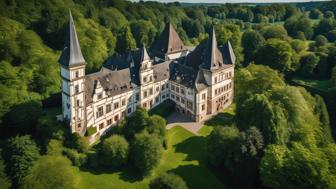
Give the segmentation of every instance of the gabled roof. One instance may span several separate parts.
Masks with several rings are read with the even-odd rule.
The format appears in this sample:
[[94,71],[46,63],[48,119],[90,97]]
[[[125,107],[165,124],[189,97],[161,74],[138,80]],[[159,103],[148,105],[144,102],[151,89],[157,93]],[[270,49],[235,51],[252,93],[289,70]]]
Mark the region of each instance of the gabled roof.
[[217,47],[217,42],[214,30],[213,30],[210,35],[208,40],[205,40],[200,43],[192,52],[188,54],[185,58],[184,64],[194,69],[198,70],[200,67],[206,70],[214,70],[220,68],[226,68],[230,67],[235,63],[236,59],[235,55],[232,48],[231,44],[229,41],[225,44],[223,46]]
[[69,12],[69,22],[68,26],[66,39],[65,44],[60,57],[59,62],[61,64],[68,67],[80,65],[84,65],[85,64],[85,60],[82,54],[77,35],[72,15],[70,9]]
[[160,56],[168,54],[182,51],[186,50],[183,43],[175,29],[173,27],[171,23],[167,23],[164,29],[156,43],[154,44],[153,49],[153,53]]
[[217,46],[217,42],[214,28],[213,28],[211,33],[210,34],[205,51],[204,52],[204,58],[202,66],[202,68],[210,70],[214,70],[214,69],[218,68],[224,63],[222,54],[220,51]]

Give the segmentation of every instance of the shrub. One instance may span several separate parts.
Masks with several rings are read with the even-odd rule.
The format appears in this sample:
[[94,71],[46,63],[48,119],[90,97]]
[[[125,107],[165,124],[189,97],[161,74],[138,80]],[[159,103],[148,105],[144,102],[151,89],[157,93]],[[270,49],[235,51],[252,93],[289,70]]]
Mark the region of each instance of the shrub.
[[159,176],[151,181],[149,185],[150,187],[150,189],[186,189],[188,188],[185,182],[182,178],[177,175],[170,173],[164,173]]
[[69,189],[74,189],[78,188],[79,181],[80,179],[78,174],[74,170],[71,166],[71,162],[64,157],[60,156],[45,156],[38,160],[32,169],[26,177],[25,176],[24,182],[21,188],[24,189],[44,189],[48,188]]
[[322,35],[318,35],[317,37],[316,35],[315,41],[315,45],[319,47],[322,46],[326,45],[328,43],[328,39],[326,37]]
[[117,135],[112,135],[112,136],[104,140],[101,149],[103,164],[107,166],[118,167],[123,165],[127,163],[128,156],[129,152],[129,147],[128,143],[123,136]]
[[87,158],[86,154],[82,153],[78,153],[76,150],[70,149],[65,149],[64,151],[63,149],[63,154],[71,161],[74,166],[78,166],[79,167],[85,165],[87,162]]
[[148,134],[149,133],[144,132],[136,135],[135,136],[134,140],[131,146],[131,158],[132,162],[134,165],[143,176],[148,175],[159,163],[161,159],[163,151],[162,145],[160,140],[156,137]]
[[88,150],[89,146],[89,142],[87,138],[86,137],[82,137],[77,133],[74,133],[67,135],[66,140],[65,138],[64,144],[66,147],[75,149],[79,152],[86,152]]
[[85,136],[91,136],[97,132],[97,127],[88,127],[86,131]]

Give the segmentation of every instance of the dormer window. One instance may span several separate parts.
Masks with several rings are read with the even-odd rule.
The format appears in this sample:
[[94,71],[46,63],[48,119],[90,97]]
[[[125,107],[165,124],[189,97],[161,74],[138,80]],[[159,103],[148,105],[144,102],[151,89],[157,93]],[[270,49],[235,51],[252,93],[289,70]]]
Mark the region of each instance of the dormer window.
[[78,78],[79,76],[79,71],[76,71],[75,73],[75,77]]

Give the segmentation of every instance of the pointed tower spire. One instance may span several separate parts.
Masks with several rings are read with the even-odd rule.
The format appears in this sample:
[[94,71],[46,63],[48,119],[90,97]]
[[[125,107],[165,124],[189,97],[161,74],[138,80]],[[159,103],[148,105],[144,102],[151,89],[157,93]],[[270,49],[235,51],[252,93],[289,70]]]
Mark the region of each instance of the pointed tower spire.
[[232,46],[229,40],[227,42],[228,46],[228,50],[229,54],[228,52],[230,58],[230,62],[231,64],[235,64],[236,58],[236,57],[233,50]]
[[203,68],[207,69],[212,70],[219,67],[219,65],[223,63],[223,60],[222,55],[217,46],[217,41],[214,26],[209,36],[209,37],[205,51],[205,55],[204,59]]
[[69,11],[69,22],[66,39],[65,43],[61,56],[59,60],[59,63],[63,65],[68,67],[76,65],[80,65],[85,64],[85,60],[82,54],[77,35],[73,19],[70,9]]
[[147,52],[145,45],[143,44],[142,48],[141,49],[141,62],[145,61],[150,60],[150,58]]

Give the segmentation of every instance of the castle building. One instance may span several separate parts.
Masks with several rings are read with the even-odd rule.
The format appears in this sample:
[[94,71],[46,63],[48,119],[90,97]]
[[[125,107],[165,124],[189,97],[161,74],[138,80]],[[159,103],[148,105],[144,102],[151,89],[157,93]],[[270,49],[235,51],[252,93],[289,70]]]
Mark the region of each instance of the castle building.
[[192,50],[186,48],[172,25],[168,23],[153,47],[150,56],[144,46],[134,51],[122,55],[116,54],[108,59],[103,65],[100,71],[90,74],[85,74],[85,68],[86,62],[82,54],[73,19],[70,12],[69,25],[66,42],[59,61],[61,67],[62,89],[62,100],[63,116],[69,123],[72,132],[76,132],[83,135],[89,127],[97,127],[95,137],[101,136],[111,127],[115,125],[121,120],[135,111],[138,106],[150,109],[169,99],[176,103],[176,111],[186,115],[196,122],[202,121],[208,116],[216,113],[231,105],[233,98],[233,84],[235,57],[232,47],[229,41],[224,46],[218,46],[214,29],[210,32],[208,40],[202,42]]

